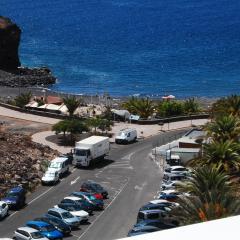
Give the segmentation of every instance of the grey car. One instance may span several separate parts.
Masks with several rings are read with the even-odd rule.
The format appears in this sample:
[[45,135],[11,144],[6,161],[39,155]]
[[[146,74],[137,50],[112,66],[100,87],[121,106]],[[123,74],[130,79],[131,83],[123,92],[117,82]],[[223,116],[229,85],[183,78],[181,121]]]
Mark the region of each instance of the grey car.
[[80,224],[80,218],[77,217],[72,215],[71,213],[63,209],[59,208],[52,208],[50,209],[49,209],[46,215],[46,217],[52,217],[60,219],[66,223],[66,224],[72,228],[78,228]]

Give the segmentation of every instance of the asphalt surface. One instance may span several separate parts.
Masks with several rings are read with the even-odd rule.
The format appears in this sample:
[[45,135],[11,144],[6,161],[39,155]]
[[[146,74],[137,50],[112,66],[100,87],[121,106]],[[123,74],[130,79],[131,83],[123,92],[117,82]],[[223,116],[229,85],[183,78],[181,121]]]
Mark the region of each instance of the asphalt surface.
[[59,203],[64,197],[69,195],[72,191],[78,191],[82,182],[86,180],[93,180],[104,186],[109,191],[109,199],[105,200],[105,210],[94,212],[94,215],[89,217],[89,224],[81,225],[79,230],[72,231],[72,236],[65,238],[71,240],[90,240],[94,239],[103,240],[108,240],[126,237],[127,233],[132,227],[135,224],[138,210],[142,205],[156,197],[162,177],[162,172],[155,162],[149,159],[148,155],[153,147],[169,142],[174,139],[178,138],[187,130],[178,130],[178,131],[162,133],[158,136],[156,136],[128,145],[117,145],[113,144],[109,155],[103,162],[90,169],[80,169],[72,168],[70,175],[62,179],[60,183],[55,186],[50,187],[46,186],[41,186],[32,194],[28,196],[26,207],[19,211],[13,212],[5,219],[0,222],[0,237],[12,237],[15,229],[23,225],[28,221],[41,216],[46,213],[48,209]]

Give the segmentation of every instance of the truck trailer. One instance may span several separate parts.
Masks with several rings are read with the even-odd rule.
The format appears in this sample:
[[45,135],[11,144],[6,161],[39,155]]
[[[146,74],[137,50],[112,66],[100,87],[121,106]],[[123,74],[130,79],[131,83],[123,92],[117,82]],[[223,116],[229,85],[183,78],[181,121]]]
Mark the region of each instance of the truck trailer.
[[110,147],[109,137],[97,136],[92,136],[90,137],[75,143],[75,147],[73,153],[73,164],[77,167],[87,167],[95,160],[102,159],[109,153]]

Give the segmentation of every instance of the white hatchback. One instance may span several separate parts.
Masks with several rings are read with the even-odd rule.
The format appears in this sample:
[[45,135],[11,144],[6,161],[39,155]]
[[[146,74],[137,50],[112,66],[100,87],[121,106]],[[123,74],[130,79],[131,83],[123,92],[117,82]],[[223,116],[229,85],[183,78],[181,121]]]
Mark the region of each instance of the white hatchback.
[[46,171],[41,180],[43,185],[46,184],[56,184],[59,180],[59,173],[56,171]]
[[44,237],[38,230],[28,227],[21,227],[17,229],[14,233],[13,239],[20,240],[36,240],[34,239],[41,240],[48,240],[48,238]]

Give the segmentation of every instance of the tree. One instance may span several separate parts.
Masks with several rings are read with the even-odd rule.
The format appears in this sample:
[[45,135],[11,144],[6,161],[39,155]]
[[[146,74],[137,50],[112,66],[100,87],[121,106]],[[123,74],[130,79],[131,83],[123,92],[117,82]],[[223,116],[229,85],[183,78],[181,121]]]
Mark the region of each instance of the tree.
[[138,98],[133,97],[130,99],[122,105],[125,109],[129,111],[130,113],[139,115],[141,118],[145,118],[145,119],[152,115],[154,112],[154,107],[155,107],[152,101],[148,98],[145,99],[143,98],[138,99]]
[[191,164],[194,165],[214,167],[224,171],[228,173],[232,172],[234,170],[239,170],[240,166],[240,161],[239,144],[234,142],[230,140],[224,141],[220,140],[222,141],[214,141],[209,144],[204,144],[203,147],[203,157],[199,159],[192,160]]
[[64,136],[64,138],[66,137],[66,133],[69,133],[72,142],[74,134],[80,134],[84,131],[88,131],[88,127],[86,126],[85,122],[84,122],[80,120],[75,119],[71,119],[69,120],[65,120],[61,121],[54,125],[53,124],[52,130],[55,131],[56,134],[63,132]]
[[194,170],[192,178],[181,186],[181,190],[191,193],[189,196],[182,196],[178,201],[180,205],[178,209],[176,209],[174,213],[180,220],[181,224],[189,224],[212,220],[235,215],[239,214],[240,210],[240,203],[235,193],[235,189],[232,183],[230,182],[229,177],[218,169],[206,167],[196,169]]
[[205,126],[205,130],[207,131],[209,137],[210,135],[214,140],[218,141],[223,140],[221,141],[232,140],[238,142],[238,140],[240,133],[240,122],[238,118],[234,116],[230,115],[225,115],[227,116],[221,116],[217,118],[214,122],[210,123]]
[[228,115],[229,114],[235,116],[240,116],[240,96],[238,95],[231,95],[231,96],[224,98],[219,99],[216,103],[213,104],[212,108],[212,112],[214,116]]
[[96,135],[97,129],[97,128],[102,129],[100,130],[104,131],[109,128],[112,124],[112,122],[106,119],[105,119],[98,117],[93,117],[95,118],[90,118],[87,120],[87,124],[90,128],[94,128],[94,132]]
[[71,117],[73,117],[74,113],[79,106],[80,106],[81,102],[80,98],[79,100],[75,98],[77,97],[73,96],[72,96],[70,97],[63,98],[63,101],[66,106],[68,110],[70,118]]
[[21,108],[25,107],[25,105],[29,103],[31,99],[32,95],[33,94],[29,91],[30,92],[23,93],[17,96],[15,99],[16,106],[20,107]]
[[200,111],[200,108],[198,102],[195,102],[197,101],[193,98],[190,98],[186,100],[183,104],[184,112],[188,114],[191,114],[196,113]]
[[182,103],[182,102],[174,100],[169,101],[165,101],[165,100],[159,103],[157,107],[157,112],[160,117],[167,117],[176,116],[180,115],[184,113],[184,107]]

